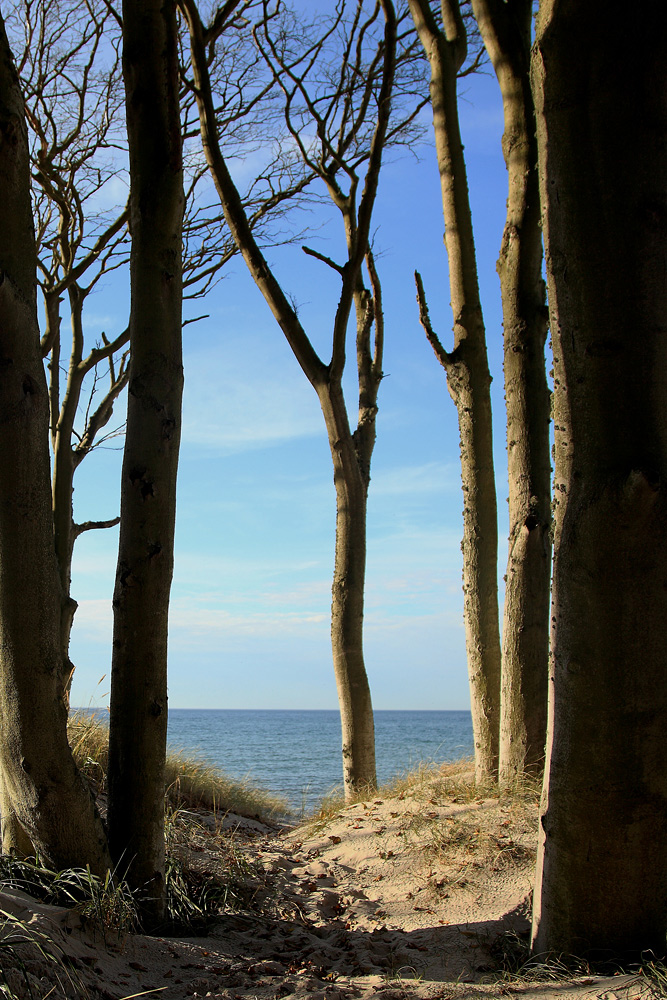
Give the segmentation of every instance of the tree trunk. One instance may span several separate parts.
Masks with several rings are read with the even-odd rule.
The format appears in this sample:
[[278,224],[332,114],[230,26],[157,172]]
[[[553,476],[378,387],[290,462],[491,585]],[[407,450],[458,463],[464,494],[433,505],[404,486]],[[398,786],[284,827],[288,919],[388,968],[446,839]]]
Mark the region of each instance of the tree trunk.
[[508,198],[506,222],[498,265],[504,319],[504,360],[509,492],[509,543],[502,643],[499,774],[501,786],[512,787],[525,774],[539,775],[543,770],[546,738],[551,567],[551,471],[549,432],[551,399],[546,379],[544,351],[547,328],[545,290],[542,275],[542,243],[534,111],[530,82],[531,0],[473,0],[473,9],[486,48],[500,84],[504,113],[503,151],[508,172]]
[[336,537],[332,600],[331,632],[333,661],[341,718],[343,773],[346,799],[351,800],[356,796],[377,789],[373,708],[363,653],[363,628],[366,558],[366,524],[369,477],[363,474],[349,425],[347,412],[340,385],[328,386],[319,395],[329,438],[333,463],[337,505],[336,520]]
[[[74,426],[81,402],[81,394],[85,376],[103,360],[112,356],[117,346],[123,346],[127,330],[112,342],[93,349],[87,358],[83,358],[84,338],[82,316],[86,296],[75,281],[68,285],[73,332],[72,345],[65,391],[61,404],[59,397],[59,376],[51,375],[51,407],[52,443],[54,457],[52,493],[55,550],[61,586],[61,644],[64,674],[64,691],[68,706],[74,667],[69,657],[70,638],[78,603],[71,597],[71,577],[74,545],[79,535],[85,530],[111,527],[119,523],[119,518],[80,524],[74,523],[73,510],[74,476],[79,464],[94,446],[95,436],[110,418],[115,400],[127,383],[127,372],[122,362],[118,374],[112,369],[110,387],[93,413],[87,415],[83,434],[74,448]],[[59,339],[52,347],[53,358],[49,366],[53,370],[60,358]],[[52,299],[48,312],[55,313]]]
[[659,957],[664,954],[667,925],[667,647],[667,248],[667,80],[664,70],[667,30],[663,4],[650,0],[635,17],[613,17],[603,0],[542,0],[532,67],[537,117],[542,201],[555,371],[555,531],[548,759],[542,809],[533,930],[534,949],[624,957],[650,949]]
[[131,306],[130,329],[131,360],[127,428],[122,472],[119,556],[114,595],[114,632],[110,712],[109,781],[109,839],[113,857],[142,897],[145,926],[155,928],[164,918],[164,765],[167,725],[167,654],[168,608],[172,575],[177,471],[183,382],[181,338],[181,235],[184,204],[178,90],[177,34],[175,4],[158,0],[125,0],[123,7],[124,66],[131,183]]
[[452,308],[454,319],[454,351],[445,353],[430,327],[423,292],[419,285],[422,319],[434,349],[447,374],[447,386],[458,411],[464,504],[463,569],[464,612],[477,782],[495,780],[498,771],[501,660],[497,586],[497,511],[493,459],[492,422],[489,373],[484,326],[478,286],[476,258],[464,156],[460,134],[457,103],[457,74],[466,56],[466,38],[457,3],[442,2],[446,33],[437,27],[427,0],[409,0],[410,11],[431,67],[431,90],[436,150],[440,174]]
[[91,794],[77,770],[67,740],[60,633],[61,593],[54,550],[49,475],[49,412],[48,393],[39,344],[36,293],[36,256],[31,211],[28,148],[23,102],[4,27],[0,17],[0,180],[4,207],[0,217],[0,447],[3,469],[0,479],[0,768],[2,772],[2,805],[7,821],[3,830],[4,849],[25,851],[26,841],[16,826],[17,821],[44,862],[56,868],[88,865],[99,875],[110,867],[104,831]]
[[[61,624],[61,645],[64,674],[64,686],[68,705],[71,685],[72,666],[69,659],[69,642],[77,603],[71,596],[71,574],[73,551],[75,539],[73,512],[73,500],[75,463],[72,447],[74,425],[84,373],[79,374],[77,370],[82,360],[83,346],[82,316],[83,300],[75,283],[69,290],[73,331],[73,342],[66,390],[61,404],[51,417],[56,429],[52,437],[54,454],[52,491],[53,495],[54,542],[62,595]],[[53,363],[60,364],[59,351],[58,356],[54,356]]]

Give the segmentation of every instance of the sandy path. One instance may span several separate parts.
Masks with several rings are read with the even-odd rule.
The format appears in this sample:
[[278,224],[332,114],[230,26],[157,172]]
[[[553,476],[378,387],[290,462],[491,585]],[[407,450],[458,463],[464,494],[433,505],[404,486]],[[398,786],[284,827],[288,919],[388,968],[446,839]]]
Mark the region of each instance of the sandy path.
[[[501,964],[525,937],[534,855],[535,802],[500,804],[497,799],[469,799],[455,792],[462,786],[435,782],[340,810],[320,825],[280,832],[236,817],[227,817],[224,831],[210,814],[184,814],[190,864],[204,870],[223,872],[233,850],[247,903],[224,910],[205,938],[149,938],[134,934],[121,941],[108,931],[104,940],[94,922],[81,920],[75,911],[41,905],[19,893],[1,894],[0,908],[21,918],[47,949],[68,957],[73,965],[71,982],[35,948],[20,946],[34,996],[117,999],[147,994],[173,1000],[189,998],[335,1000],[381,996],[387,1000],[504,997],[633,1000],[652,996],[648,982],[624,975],[605,980],[589,976],[564,982],[533,982],[503,978]],[[7,981],[19,997],[30,996],[22,971],[7,966],[0,953]]]

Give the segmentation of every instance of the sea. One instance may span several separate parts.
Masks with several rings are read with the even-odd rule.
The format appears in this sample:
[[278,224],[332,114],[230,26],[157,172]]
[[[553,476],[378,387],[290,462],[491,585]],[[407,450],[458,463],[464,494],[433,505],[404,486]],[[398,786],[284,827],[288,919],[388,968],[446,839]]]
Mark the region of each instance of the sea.
[[[168,744],[170,748],[192,752],[218,766],[232,778],[247,778],[269,790],[283,795],[297,814],[308,813],[328,794],[342,787],[340,712],[333,710],[209,710],[169,709]],[[474,756],[471,716],[469,711],[437,711],[381,710],[374,712],[377,774],[380,785],[424,763],[451,761]]]
[[[315,809],[325,795],[342,790],[341,734],[339,710],[248,710],[226,709],[170,709],[168,721],[168,749],[190,754],[215,765],[234,779],[247,779],[271,792],[277,793],[287,800],[290,810],[297,815],[304,815]],[[425,763],[447,762],[472,757],[474,750],[470,711],[422,710],[379,710],[374,712],[378,783],[383,784]],[[108,720],[108,711],[86,709],[103,718]]]

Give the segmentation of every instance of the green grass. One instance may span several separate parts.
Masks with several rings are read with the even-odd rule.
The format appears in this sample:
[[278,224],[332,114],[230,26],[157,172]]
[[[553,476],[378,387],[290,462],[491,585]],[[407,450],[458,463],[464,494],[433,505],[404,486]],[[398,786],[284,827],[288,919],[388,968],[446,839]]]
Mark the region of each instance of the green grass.
[[[270,823],[289,814],[288,801],[246,780],[232,779],[212,764],[192,753],[171,751],[167,755],[165,773],[165,811],[167,918],[169,931],[180,934],[203,933],[222,910],[251,906],[256,879],[242,853],[236,849],[233,831],[224,831],[222,822],[228,812]],[[47,902],[75,907],[108,933],[113,927],[120,934],[138,928],[136,908],[127,886],[109,877],[104,884],[86,872],[72,871],[56,873],[30,863],[7,861],[7,872],[0,863],[0,878]],[[81,712],[72,715],[68,727],[70,743],[77,764],[98,796],[105,794],[108,759],[108,727],[96,716]],[[212,830],[197,816],[197,810],[214,814],[215,824]],[[200,859],[213,853],[218,861],[211,870],[202,869]]]
[[[36,984],[34,973],[29,972],[30,958],[35,958],[46,967],[51,985],[49,995],[60,997],[75,994],[83,1000],[89,995],[71,964],[43,932],[37,930],[13,915],[0,910],[0,999],[5,1000],[38,1000],[33,988]],[[43,991],[37,986],[41,997]]]
[[92,929],[98,931],[106,943],[109,935],[122,940],[127,934],[139,929],[136,907],[130,891],[126,884],[116,880],[110,872],[102,879],[94,875],[86,868],[64,870],[59,872],[49,869],[38,860],[16,858],[6,855],[0,855],[0,882],[5,891],[16,889],[48,904],[76,910]]
[[[528,935],[518,935],[512,931],[501,936],[492,946],[492,953],[501,971],[486,978],[485,983],[506,984],[513,991],[520,991],[541,984],[560,984],[566,986],[577,980],[590,980],[590,996],[641,997],[641,1000],[664,1000],[667,996],[667,966],[649,956],[639,964],[608,960],[598,963],[574,955],[558,954],[531,954]],[[613,978],[620,977],[616,987],[601,994],[595,984],[596,977]]]
[[[165,824],[166,861],[165,866],[166,922],[162,932],[181,935],[204,933],[222,911],[252,908],[257,882],[257,872],[237,848],[233,831],[214,832],[198,823],[194,813],[169,810]],[[89,929],[109,944],[112,940],[122,942],[128,934],[141,931],[138,907],[128,885],[109,872],[103,880],[86,869],[51,870],[36,859],[20,859],[0,854],[0,883],[5,891],[18,890],[42,902],[75,910]]]
[[215,831],[199,823],[196,815],[188,811],[173,810],[168,813],[165,826],[166,860],[167,917],[173,932],[183,934],[204,933],[213,921],[224,911],[254,909],[257,889],[264,871],[249,860],[238,844],[235,831],[219,829]]
[[[269,822],[289,814],[289,806],[286,799],[269,791],[246,779],[239,780],[231,778],[218,768],[195,754],[185,751],[167,753],[165,782],[168,805],[175,809],[204,809],[223,814],[229,812]],[[88,779],[97,793],[105,793],[108,758],[108,728],[100,719],[82,712],[72,715],[68,725],[69,739],[77,764]]]

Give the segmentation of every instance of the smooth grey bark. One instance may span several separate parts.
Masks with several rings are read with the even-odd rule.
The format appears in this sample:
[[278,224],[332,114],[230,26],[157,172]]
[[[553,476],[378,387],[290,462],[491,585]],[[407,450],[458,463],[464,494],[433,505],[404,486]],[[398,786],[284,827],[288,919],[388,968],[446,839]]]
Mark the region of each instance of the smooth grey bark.
[[[382,377],[383,331],[379,287],[369,251],[370,225],[388,122],[395,61],[396,31],[394,7],[388,0],[382,3],[385,19],[385,39],[381,90],[378,96],[378,117],[369,158],[364,190],[356,207],[356,179],[348,196],[337,185],[333,171],[323,176],[332,199],[343,215],[348,257],[343,268],[323,258],[341,274],[342,288],[334,322],[331,362],[325,365],[314,349],[293,308],[254,239],[238,193],[221,152],[207,68],[204,31],[194,0],[180,2],[190,30],[194,82],[199,108],[203,146],[228,224],[251,274],[286,337],[299,364],[318,395],[325,422],[332,457],[337,503],[335,563],[332,591],[331,635],[334,667],[341,717],[344,788],[347,799],[377,786],[373,711],[363,652],[363,624],[366,554],[366,516],[371,457],[374,445],[378,390]],[[359,420],[353,433],[342,390],[347,327],[352,309],[356,318],[357,369],[359,390]],[[365,289],[360,270],[366,257],[373,293]],[[371,345],[371,327],[376,324],[375,342]]]
[[54,550],[48,447],[49,423],[48,394],[40,349],[36,293],[36,257],[31,204],[28,147],[23,101],[3,22],[0,17],[0,185],[4,205],[0,218],[0,450],[3,456],[0,483],[0,755],[4,850],[26,852],[29,842],[44,862],[56,868],[88,865],[100,876],[110,867],[103,827],[91,794],[77,770],[67,740],[60,631],[61,593]]
[[467,46],[466,32],[457,2],[442,1],[443,31],[438,27],[427,0],[409,0],[408,6],[431,67],[431,93],[436,151],[440,175],[454,332],[454,350],[445,352],[430,323],[423,289],[418,278],[418,294],[422,324],[438,358],[447,373],[447,387],[458,411],[462,480],[464,501],[463,570],[464,614],[477,782],[495,780],[498,772],[501,658],[497,585],[498,528],[492,440],[492,421],[489,372],[464,155],[460,134],[457,101],[457,75],[465,59]]
[[603,0],[542,0],[532,63],[555,378],[555,531],[548,753],[533,918],[534,950],[635,958],[645,949],[664,956],[667,927],[667,607],[667,260],[667,24],[663,3],[649,0],[635,16],[613,17]]
[[114,626],[110,713],[108,837],[113,859],[140,895],[145,927],[155,928],[163,921],[165,908],[164,853],[164,766],[167,726],[167,664],[168,608],[172,576],[177,473],[183,380],[181,332],[183,183],[176,12],[175,3],[162,0],[125,0],[123,7],[123,62],[130,161],[131,283],[130,343],[131,355],[127,424],[121,483],[121,521],[118,562],[113,602]]
[[524,774],[542,774],[546,741],[551,570],[551,469],[549,433],[551,400],[546,378],[544,349],[548,324],[542,266],[542,241],[534,109],[530,84],[530,54],[533,0],[472,0],[473,12],[500,86],[504,113],[503,151],[508,173],[507,215],[498,265],[503,310],[505,398],[506,405],[509,495],[509,542],[502,641],[499,768],[500,787],[513,787]]

